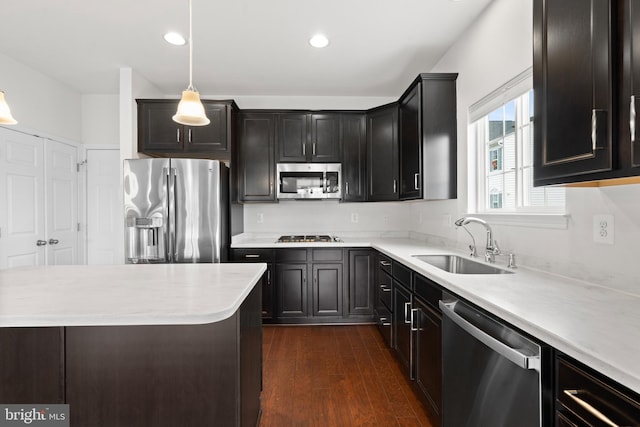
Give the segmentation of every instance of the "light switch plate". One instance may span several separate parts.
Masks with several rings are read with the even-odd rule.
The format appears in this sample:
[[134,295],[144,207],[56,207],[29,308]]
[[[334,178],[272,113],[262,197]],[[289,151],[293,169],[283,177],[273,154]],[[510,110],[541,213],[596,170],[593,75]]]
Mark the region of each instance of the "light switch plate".
[[598,215],[593,215],[593,239],[595,243],[614,245],[614,219],[613,215],[607,214],[602,214]]

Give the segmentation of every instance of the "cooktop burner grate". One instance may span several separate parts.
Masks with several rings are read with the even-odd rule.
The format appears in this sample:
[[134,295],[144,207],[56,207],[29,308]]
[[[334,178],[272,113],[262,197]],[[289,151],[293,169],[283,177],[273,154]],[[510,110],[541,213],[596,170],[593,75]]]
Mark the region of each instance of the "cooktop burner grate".
[[277,241],[279,243],[289,243],[312,242],[334,242],[339,241],[338,239],[329,235],[285,235],[280,237]]

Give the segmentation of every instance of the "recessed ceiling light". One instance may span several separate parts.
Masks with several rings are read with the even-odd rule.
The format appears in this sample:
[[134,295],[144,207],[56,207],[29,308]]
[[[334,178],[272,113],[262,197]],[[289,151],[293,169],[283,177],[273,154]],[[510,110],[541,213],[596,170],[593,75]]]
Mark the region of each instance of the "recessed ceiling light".
[[310,45],[317,48],[322,48],[326,47],[329,43],[329,41],[327,37],[321,34],[315,34],[309,41]]
[[186,44],[186,41],[183,36],[178,33],[174,32],[169,32],[164,35],[165,42],[166,41],[169,43],[174,45],[181,46]]

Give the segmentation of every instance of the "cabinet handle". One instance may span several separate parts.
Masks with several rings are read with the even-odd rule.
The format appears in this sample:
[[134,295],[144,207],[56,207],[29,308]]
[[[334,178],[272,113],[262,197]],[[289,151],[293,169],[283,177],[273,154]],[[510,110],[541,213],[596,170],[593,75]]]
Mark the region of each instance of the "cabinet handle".
[[258,258],[261,256],[258,254],[245,254],[244,257],[247,258]]
[[595,153],[596,150],[601,150],[606,148],[604,147],[598,147],[598,118],[604,114],[606,118],[606,110],[597,109],[593,109],[592,112],[591,135],[592,143],[592,151]]
[[420,174],[419,173],[415,173],[414,176],[414,188],[415,190],[419,190],[419,178]]
[[267,284],[270,285],[271,283],[271,270],[267,270]]
[[382,326],[391,326],[391,323],[390,323],[388,318],[384,317],[381,317],[379,320],[379,325]]
[[386,267],[391,266],[391,262],[387,261],[380,261],[380,265]]
[[37,240],[36,245],[39,246],[43,246],[47,244],[47,241],[45,240]]
[[302,155],[305,156],[306,156],[306,145],[307,144],[303,143],[302,148]]
[[380,285],[380,287],[381,291],[386,292],[391,292],[391,288],[388,287],[384,285]]
[[410,324],[411,322],[410,315],[411,309],[410,311],[411,303],[412,302],[406,302],[404,305],[404,320],[405,324]]
[[191,143],[192,141],[192,129],[188,129],[188,142]]
[[[415,308],[417,309],[411,309],[411,331],[415,331],[414,332],[418,331],[418,326],[417,317],[418,319],[417,313],[419,309]],[[415,323],[415,327],[414,325]]]
[[316,145],[315,141],[312,145],[312,155],[315,156],[316,154]]
[[348,195],[349,193],[349,183],[347,182],[345,182],[345,195]]
[[177,128],[176,131],[176,141],[179,145],[180,141],[180,128]]
[[397,180],[394,179],[393,182],[393,193],[397,193]]
[[632,143],[636,142],[636,113],[635,104],[636,98],[633,94],[630,98],[630,125],[631,141]]

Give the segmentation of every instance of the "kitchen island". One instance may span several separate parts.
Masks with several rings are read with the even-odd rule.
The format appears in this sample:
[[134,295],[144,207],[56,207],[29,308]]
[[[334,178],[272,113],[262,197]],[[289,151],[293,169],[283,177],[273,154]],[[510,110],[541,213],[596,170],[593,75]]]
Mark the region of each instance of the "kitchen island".
[[0,271],[0,403],[69,403],[72,426],[155,426],[256,425],[260,410],[261,370],[261,295],[259,283],[266,268],[264,264],[164,264],[158,265],[84,266],[62,266],[23,268]]

